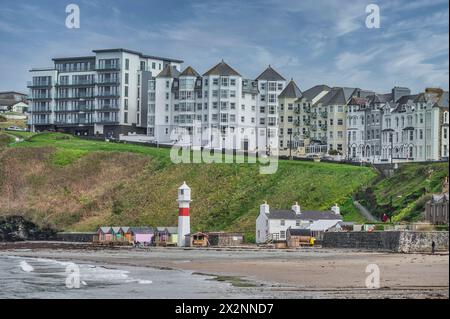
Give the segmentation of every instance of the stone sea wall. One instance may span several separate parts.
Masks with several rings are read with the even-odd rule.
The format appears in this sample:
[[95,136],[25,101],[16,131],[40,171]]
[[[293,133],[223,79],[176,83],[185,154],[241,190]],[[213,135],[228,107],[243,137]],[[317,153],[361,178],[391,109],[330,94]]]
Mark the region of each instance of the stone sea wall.
[[436,251],[448,251],[449,243],[449,233],[444,231],[440,232],[398,231],[376,231],[374,232],[328,232],[324,234],[322,245],[327,248],[345,248],[371,250],[387,251],[408,253],[421,252],[431,252],[433,240],[435,244]]

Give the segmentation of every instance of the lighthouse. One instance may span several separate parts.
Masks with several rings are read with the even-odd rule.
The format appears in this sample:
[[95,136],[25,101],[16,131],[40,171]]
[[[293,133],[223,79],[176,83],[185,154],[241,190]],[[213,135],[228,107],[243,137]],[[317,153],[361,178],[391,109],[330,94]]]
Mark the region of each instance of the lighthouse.
[[191,200],[191,190],[185,181],[178,189],[179,218],[178,219],[178,247],[182,247],[186,246],[185,234],[186,235],[190,233],[190,208],[189,208]]

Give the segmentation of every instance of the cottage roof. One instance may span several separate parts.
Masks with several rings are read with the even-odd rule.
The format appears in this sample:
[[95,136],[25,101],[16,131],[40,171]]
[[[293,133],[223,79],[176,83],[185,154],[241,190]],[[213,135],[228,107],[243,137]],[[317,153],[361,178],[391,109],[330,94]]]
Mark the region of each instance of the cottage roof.
[[276,71],[269,65],[256,79],[257,80],[276,81],[285,81],[285,79]]
[[215,75],[230,76],[240,76],[240,74],[232,68],[226,63],[222,60],[222,61],[204,73],[203,76]]
[[279,98],[300,98],[302,95],[302,93],[300,89],[292,79],[281,93],[280,92]]
[[170,234],[174,234],[178,233],[178,228],[176,227],[166,227],[167,232]]
[[113,232],[115,233],[119,233],[121,229],[121,227],[112,227]]
[[341,222],[343,221],[338,219],[334,219],[332,220],[322,220],[314,221],[308,228],[312,231],[325,231],[333,227],[334,227]]
[[293,210],[270,210],[270,213],[265,215],[270,219],[274,219],[297,220],[315,220],[326,219],[324,220],[338,219],[342,220],[342,216],[338,215],[331,211],[315,211],[311,210],[303,211],[302,210],[300,214],[296,214]]
[[153,227],[130,227],[129,231],[135,234],[153,234],[154,232],[154,231]]
[[106,234],[111,232],[112,228],[108,226],[106,227],[100,227],[99,231],[100,231]]

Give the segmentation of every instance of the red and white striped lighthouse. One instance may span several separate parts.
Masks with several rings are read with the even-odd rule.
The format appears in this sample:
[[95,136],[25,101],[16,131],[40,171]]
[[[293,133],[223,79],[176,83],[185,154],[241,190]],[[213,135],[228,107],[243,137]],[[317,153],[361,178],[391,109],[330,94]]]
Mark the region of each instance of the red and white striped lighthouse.
[[191,200],[191,190],[187,184],[184,182],[178,189],[179,216],[178,221],[178,246],[182,247],[186,246],[186,242],[185,235],[190,234],[190,208],[189,208]]

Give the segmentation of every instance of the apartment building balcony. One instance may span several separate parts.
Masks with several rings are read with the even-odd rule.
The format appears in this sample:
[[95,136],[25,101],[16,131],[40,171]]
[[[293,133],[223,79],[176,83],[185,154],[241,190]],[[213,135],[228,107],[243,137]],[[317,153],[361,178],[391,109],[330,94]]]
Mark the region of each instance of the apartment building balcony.
[[300,114],[301,112],[301,108],[299,107],[295,107],[294,110],[295,115],[296,114]]
[[325,124],[320,124],[319,126],[321,130],[326,131],[327,129],[327,125]]
[[50,120],[42,120],[34,121],[36,120],[31,120],[30,124],[35,125],[51,125],[54,123]]
[[323,118],[327,118],[328,114],[328,112],[327,111],[324,111],[320,112],[321,117]]
[[96,71],[100,72],[113,71],[119,71],[121,69],[119,65],[115,64],[107,64],[103,65],[98,65],[95,70]]
[[313,124],[315,125],[311,125],[310,128],[312,131],[317,131],[317,125]]
[[68,121],[66,120],[55,120],[54,124],[60,126],[71,126],[90,125],[94,125],[94,121],[90,119],[77,119],[75,120]]
[[317,113],[311,113],[311,118],[313,119],[317,119]]
[[109,85],[115,86],[120,85],[120,81],[117,79],[102,79],[104,80],[99,80],[95,83],[99,86],[111,86]]
[[294,122],[294,126],[300,126],[301,124],[300,120],[295,120]]
[[76,94],[71,96],[67,95],[60,95],[56,97],[55,98],[55,99],[60,100],[71,100],[88,99],[94,99],[95,97],[95,95],[93,94]]
[[120,106],[116,105],[101,105],[96,107],[95,110],[99,112],[115,112],[120,110]]
[[119,124],[119,120],[118,119],[102,118],[100,118],[95,119],[94,123],[99,124],[111,125],[115,125]]
[[309,119],[307,119],[303,121],[305,123],[303,124],[309,126],[311,123]]
[[60,82],[55,84],[55,86],[62,87],[75,87],[80,86],[78,87],[90,86],[94,86],[96,82],[93,80],[87,80],[85,81],[76,81],[71,83],[65,82]]
[[27,87],[30,88],[48,88],[52,86],[52,85],[51,81],[27,81]]
[[99,92],[96,97],[99,98],[119,98],[120,96],[120,94],[116,92]]
[[51,113],[52,111],[53,110],[49,107],[32,107],[31,109],[31,113],[36,113],[34,114],[43,113]]
[[29,97],[32,100],[51,100],[52,98],[52,94],[50,93],[46,93],[48,94],[35,94]]

